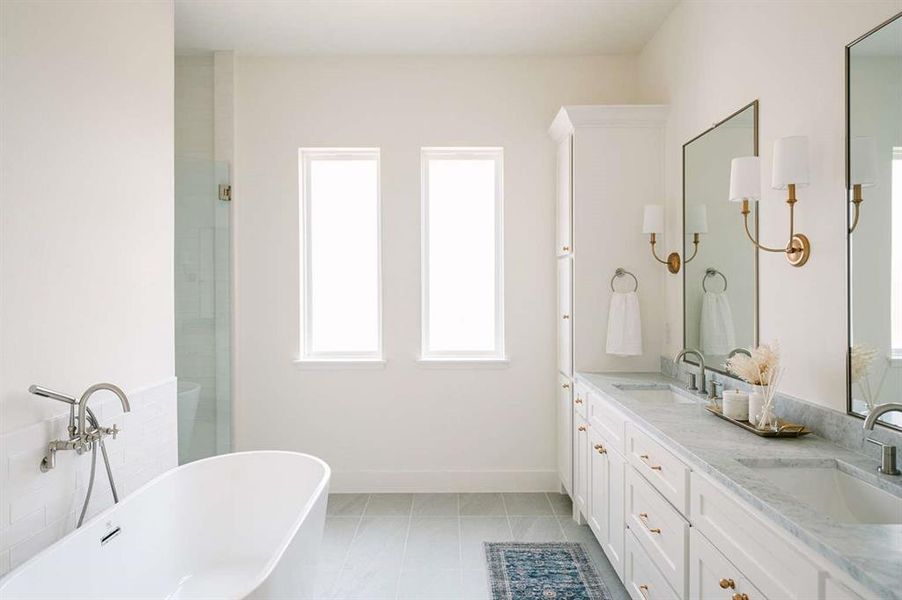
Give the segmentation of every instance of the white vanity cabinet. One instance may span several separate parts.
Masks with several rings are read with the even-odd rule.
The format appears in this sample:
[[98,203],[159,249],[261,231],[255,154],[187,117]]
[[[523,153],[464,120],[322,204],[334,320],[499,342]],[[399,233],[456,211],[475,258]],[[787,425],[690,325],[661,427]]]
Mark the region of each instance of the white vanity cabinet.
[[579,520],[584,516],[603,550],[634,600],[859,600],[873,597],[822,557],[793,539],[735,494],[703,472],[695,472],[659,434],[655,435],[621,411],[621,405],[578,378],[571,406],[574,516]]
[[568,255],[557,259],[558,277],[558,367],[559,373],[572,379],[573,369],[572,338],[573,325],[572,310],[572,275],[573,261]]
[[573,387],[572,380],[563,374],[559,374],[557,408],[556,406],[557,426],[557,462],[559,476],[563,490],[569,495],[573,496],[573,449],[572,445],[573,411],[572,403],[573,395]]
[[[576,370],[647,369],[658,364],[659,358],[651,353],[640,357],[614,357],[604,353],[610,281],[617,267],[629,268],[643,283],[643,290],[651,299],[659,289],[659,266],[649,257],[646,237],[632,233],[641,225],[643,205],[659,202],[663,194],[664,129],[666,122],[666,106],[565,106],[560,109],[548,132],[557,147],[555,255],[557,259],[557,376],[572,381]],[[579,463],[575,456],[569,459],[559,455],[558,468],[561,486],[585,511],[585,505],[576,497]],[[560,412],[558,416],[559,451],[577,447],[575,419]],[[559,411],[563,410],[563,394],[559,392]],[[650,332],[656,329],[653,323],[647,323]]]
[[574,509],[574,515],[579,520],[581,516],[586,516],[588,512],[589,474],[589,440],[588,423],[584,416],[574,410],[573,455],[573,491],[572,498]]
[[747,580],[743,574],[729,561],[696,529],[692,529],[690,537],[689,597],[696,600],[766,600],[765,596]]
[[625,459],[611,442],[600,434],[599,428],[590,422],[589,474],[588,515],[588,524],[596,536],[610,563],[619,576],[623,579],[624,557],[624,479],[626,464]]
[[556,203],[557,231],[556,235],[557,255],[564,256],[569,255],[572,250],[572,164],[573,136],[568,132],[557,141],[557,184]]

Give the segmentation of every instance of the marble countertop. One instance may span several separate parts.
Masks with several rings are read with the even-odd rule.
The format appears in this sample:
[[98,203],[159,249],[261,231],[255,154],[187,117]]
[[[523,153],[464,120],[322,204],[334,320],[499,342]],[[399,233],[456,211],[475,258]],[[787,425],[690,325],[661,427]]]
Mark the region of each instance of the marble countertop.
[[615,386],[683,385],[673,378],[653,373],[582,373],[577,373],[577,380],[595,389],[619,404],[623,412],[641,428],[677,455],[693,470],[706,473],[769,518],[781,529],[839,567],[852,578],[881,598],[902,600],[902,525],[867,525],[841,523],[820,514],[776,487],[754,469],[738,461],[778,459],[781,465],[792,466],[794,460],[801,466],[809,466],[811,460],[833,459],[852,469],[855,476],[902,497],[902,477],[876,474],[878,463],[871,458],[848,450],[815,435],[784,439],[764,438],[742,430],[709,413],[702,402],[698,405],[644,401],[631,396],[629,391]]

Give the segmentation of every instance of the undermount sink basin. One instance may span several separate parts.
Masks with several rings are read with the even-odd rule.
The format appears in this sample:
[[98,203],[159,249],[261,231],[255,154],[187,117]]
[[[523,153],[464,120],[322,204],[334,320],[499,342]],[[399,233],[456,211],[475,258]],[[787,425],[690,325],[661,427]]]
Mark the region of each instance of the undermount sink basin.
[[634,388],[626,386],[616,386],[632,397],[644,401],[664,403],[687,404],[696,404],[699,400],[684,394],[678,393],[670,387],[660,386],[656,387]]
[[856,477],[853,470],[833,460],[813,461],[808,463],[790,465],[776,461],[739,459],[739,462],[753,469],[780,490],[794,497],[814,510],[839,522],[853,524],[902,524],[902,498]]

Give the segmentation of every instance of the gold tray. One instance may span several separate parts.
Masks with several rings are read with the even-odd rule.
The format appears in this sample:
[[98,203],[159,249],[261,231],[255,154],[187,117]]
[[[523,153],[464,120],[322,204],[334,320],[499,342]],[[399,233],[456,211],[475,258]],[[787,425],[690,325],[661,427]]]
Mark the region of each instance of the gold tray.
[[741,421],[725,416],[720,407],[708,405],[705,408],[713,414],[733,424],[759,436],[764,437],[793,438],[813,433],[804,426],[784,421],[780,421],[781,425],[778,431],[766,430],[759,430],[748,421]]

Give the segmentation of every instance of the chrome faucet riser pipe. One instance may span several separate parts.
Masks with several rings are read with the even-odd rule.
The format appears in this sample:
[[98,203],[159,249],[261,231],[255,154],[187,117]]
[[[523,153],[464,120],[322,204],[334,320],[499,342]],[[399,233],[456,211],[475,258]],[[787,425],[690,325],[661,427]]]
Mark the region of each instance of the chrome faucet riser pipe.
[[[881,465],[877,471],[885,475],[898,476],[901,474],[896,465],[896,447],[888,444],[884,444],[875,440],[866,437],[865,441],[881,447]],[[879,417],[889,412],[898,412],[902,413],[902,403],[886,403],[874,406],[869,412],[864,422],[863,427],[865,431],[873,430]]]
[[873,430],[878,418],[888,412],[902,412],[902,403],[886,403],[877,405],[872,409],[870,410],[864,422],[864,429],[869,430]]
[[78,402],[78,431],[82,438],[83,443],[86,437],[86,411],[88,401],[93,394],[99,391],[104,390],[113,392],[119,399],[122,406],[123,412],[130,412],[130,404],[126,395],[122,389],[115,385],[110,383],[98,383],[88,388],[84,393]]
[[701,352],[695,349],[685,348],[676,354],[674,361],[675,365],[679,368],[680,361],[688,354],[694,354],[698,359],[698,366],[699,372],[698,376],[700,384],[700,392],[703,394],[707,392],[705,371],[706,367],[704,357]]

